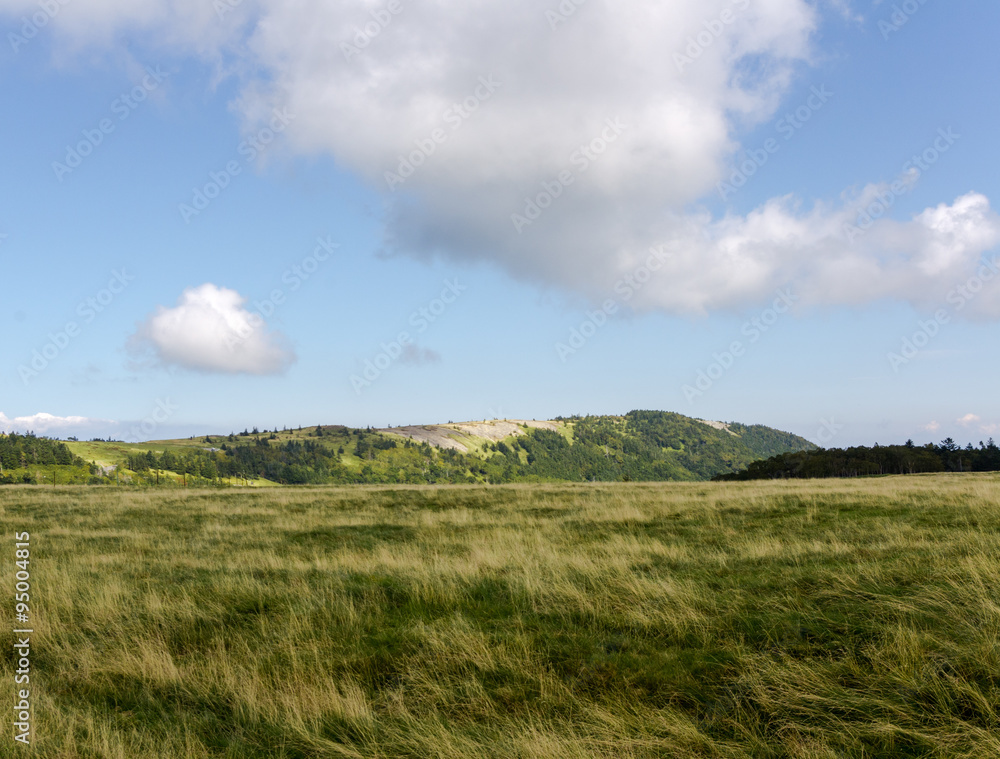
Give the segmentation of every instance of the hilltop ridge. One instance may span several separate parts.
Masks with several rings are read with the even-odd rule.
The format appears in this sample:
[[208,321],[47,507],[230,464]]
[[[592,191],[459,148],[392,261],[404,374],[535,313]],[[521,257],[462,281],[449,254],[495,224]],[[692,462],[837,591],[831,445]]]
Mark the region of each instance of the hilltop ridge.
[[624,415],[558,417],[550,420],[501,419],[394,427],[354,429],[339,425],[319,425],[307,428],[257,429],[172,440],[126,443],[112,441],[66,442],[71,453],[89,463],[89,473],[50,472],[28,461],[6,481],[21,482],[82,481],[94,484],[239,484],[272,485],[341,483],[376,484],[662,481],[706,480],[746,469],[751,463],[782,454],[810,450],[816,447],[803,438],[765,426],[702,420],[664,411],[632,411]]

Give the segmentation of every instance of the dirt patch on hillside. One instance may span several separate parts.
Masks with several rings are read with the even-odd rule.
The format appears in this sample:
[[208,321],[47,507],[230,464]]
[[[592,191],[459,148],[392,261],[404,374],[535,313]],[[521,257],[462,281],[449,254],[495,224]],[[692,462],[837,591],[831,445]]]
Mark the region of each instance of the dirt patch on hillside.
[[739,435],[731,430],[728,424],[723,422],[711,421],[700,419],[695,420],[719,430],[724,430],[734,437],[739,437]]
[[408,438],[418,443],[426,443],[444,449],[450,449],[465,453],[476,446],[473,438],[485,439],[495,442],[513,436],[525,434],[524,424],[528,427],[558,431],[559,427],[558,422],[526,420],[495,420],[483,422],[471,422],[437,425],[414,426],[378,429],[380,433],[393,434]]

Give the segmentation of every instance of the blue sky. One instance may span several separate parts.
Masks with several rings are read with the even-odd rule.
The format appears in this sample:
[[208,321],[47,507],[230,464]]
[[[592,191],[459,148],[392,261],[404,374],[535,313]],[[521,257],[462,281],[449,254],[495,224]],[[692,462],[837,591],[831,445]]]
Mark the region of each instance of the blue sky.
[[152,0],[137,7],[114,0],[31,2],[0,0],[0,95],[5,103],[0,144],[0,325],[0,427],[53,434],[143,439],[261,427],[343,423],[375,426],[666,409],[706,419],[768,424],[831,446],[955,438],[976,443],[1000,432],[997,393],[1000,278],[990,267],[1000,252],[996,75],[1000,7],[993,3],[748,0],[521,2],[441,3]]

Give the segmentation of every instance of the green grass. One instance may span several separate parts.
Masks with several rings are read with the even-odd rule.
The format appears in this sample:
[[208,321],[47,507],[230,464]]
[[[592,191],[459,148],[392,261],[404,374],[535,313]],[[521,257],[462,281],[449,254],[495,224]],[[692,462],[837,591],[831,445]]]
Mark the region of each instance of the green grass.
[[[232,445],[253,443],[255,436],[242,437],[237,434],[234,441],[228,441],[228,433],[224,435],[209,435],[211,443],[206,442],[206,436],[168,440],[158,440],[136,443],[96,441],[67,441],[66,444],[73,453],[88,462],[95,461],[100,465],[124,464],[128,456],[146,452],[151,450],[158,454],[168,451],[177,455],[189,454],[193,450],[200,450],[214,447],[218,448],[224,443]],[[296,440],[300,441],[309,439],[335,447],[336,443],[333,439],[319,438],[310,438],[309,434],[315,431],[315,426],[297,431],[277,432],[275,444]],[[260,432],[260,437],[270,437],[271,431]]]
[[565,438],[571,446],[575,441],[574,429],[575,427],[575,422],[558,422],[557,432]]
[[[32,532],[34,747],[30,752],[0,740],[0,756],[89,757],[414,757],[614,757],[1000,757],[1000,476],[940,476],[853,481],[477,487],[378,487],[208,491],[0,487],[0,521],[7,539],[8,599],[13,597],[13,533]],[[14,691],[10,647],[0,677]]]
[[[190,453],[192,449],[200,449],[212,447],[205,443],[203,437],[192,440],[162,441],[154,441],[142,443],[136,443],[93,441],[65,442],[73,454],[82,458],[87,462],[93,461],[101,465],[123,465],[127,460],[128,456],[147,452],[151,450],[159,454],[168,451],[174,454],[185,454]],[[213,444],[217,448],[218,442]]]

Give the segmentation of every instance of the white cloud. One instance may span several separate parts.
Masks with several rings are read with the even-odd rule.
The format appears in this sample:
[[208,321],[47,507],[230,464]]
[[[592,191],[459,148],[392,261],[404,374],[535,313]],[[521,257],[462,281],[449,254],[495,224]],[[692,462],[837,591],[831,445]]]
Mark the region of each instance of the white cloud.
[[62,433],[71,434],[75,431],[95,425],[111,423],[106,420],[75,416],[61,417],[46,413],[39,413],[29,416],[16,417],[12,419],[0,411],[0,431],[5,433],[16,432],[21,433],[34,432],[40,435],[49,435],[53,433]]
[[173,308],[160,307],[143,322],[129,341],[129,348],[136,353],[150,351],[161,364],[214,373],[266,375],[284,372],[296,359],[281,332],[268,331],[261,316],[242,307],[246,299],[235,291],[207,283],[198,287],[185,290]]
[[933,421],[924,427],[924,429],[930,432],[935,433],[941,429],[941,424],[935,421]]
[[[641,308],[702,312],[761,300],[786,283],[804,303],[816,305],[863,304],[887,298],[905,301],[924,309],[942,307],[949,289],[975,276],[982,256],[1000,241],[1000,219],[984,196],[972,193],[919,214],[909,222],[877,221],[865,234],[850,242],[844,226],[855,223],[858,199],[846,200],[836,208],[820,204],[808,211],[801,210],[792,196],[773,200],[745,216],[729,216],[715,222],[709,216],[678,218],[662,233],[672,254],[662,271],[635,298]],[[1000,318],[1000,293],[988,283],[982,294],[965,305],[965,313]],[[621,249],[618,269],[624,273],[635,268],[645,258]],[[872,185],[860,194],[861,200],[878,190]]]
[[37,0],[0,0],[0,13],[5,13],[18,22],[12,26],[11,33],[24,36],[26,42],[33,40],[39,29],[55,34],[59,40],[55,54],[64,59],[86,47],[96,46],[108,48],[115,46],[121,54],[130,46],[126,43],[115,43],[126,34],[133,38],[131,44],[155,41],[157,46],[168,46],[214,58],[238,39],[237,34],[250,15],[251,2],[236,2],[231,12],[220,15],[214,6],[218,4],[201,0],[152,0],[136,3],[125,0],[88,0],[84,3],[67,0],[52,0],[48,3],[41,3]]
[[957,424],[967,428],[974,427],[982,433],[993,435],[1000,429],[1000,424],[984,422],[980,416],[970,413],[956,420]]
[[[484,0],[472,3],[402,1],[402,9],[383,29],[374,18],[387,4],[379,0],[247,0],[221,19],[205,0],[149,0],[138,5],[112,0],[65,7],[55,30],[79,44],[89,39],[103,45],[123,30],[155,33],[157,40],[246,74],[237,104],[249,126],[281,105],[297,116],[284,136],[302,153],[327,153],[386,194],[388,248],[418,257],[492,261],[519,279],[562,287],[598,300],[613,295],[614,284],[637,269],[652,245],[664,245],[670,256],[661,270],[629,303],[638,309],[694,314],[758,304],[786,285],[807,305],[854,305],[892,298],[924,309],[940,307],[948,290],[974,276],[979,258],[1000,242],[1000,219],[985,196],[971,193],[902,221],[883,218],[852,243],[843,233],[859,207],[888,188],[872,183],[856,196],[807,208],[795,196],[776,197],[748,214],[714,217],[701,206],[739,154],[738,134],[777,115],[797,70],[811,59],[811,40],[821,20],[817,5],[803,0],[674,0],[668,2],[588,0],[553,31],[544,13],[560,6],[555,0]],[[575,179],[535,223],[518,231],[510,218],[566,169]],[[446,137],[404,184],[391,193],[384,177],[439,128]],[[600,134],[609,117],[625,124],[625,131],[583,172],[570,156]],[[962,310],[962,315],[1000,319],[1000,294],[990,286]],[[473,96],[482,76],[502,84],[465,119],[454,106]],[[343,53],[359,32],[368,34],[357,55]],[[0,9],[28,9],[29,0],[0,0]],[[851,18],[849,2],[836,1],[833,8]],[[199,351],[196,363],[205,369],[213,359]],[[692,58],[678,65],[677,53]]]

